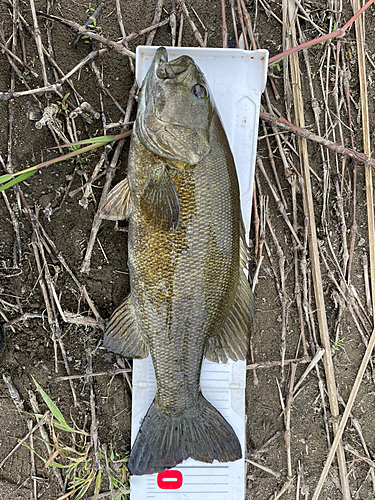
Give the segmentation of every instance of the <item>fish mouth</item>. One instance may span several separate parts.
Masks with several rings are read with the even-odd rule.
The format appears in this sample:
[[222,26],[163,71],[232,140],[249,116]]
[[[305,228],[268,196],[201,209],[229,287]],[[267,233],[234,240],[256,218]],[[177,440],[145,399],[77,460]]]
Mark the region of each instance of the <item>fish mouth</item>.
[[182,60],[179,58],[169,62],[167,50],[163,47],[159,47],[156,52],[154,57],[155,69],[155,75],[158,79],[163,80],[177,80],[181,82],[188,76],[189,64],[186,60]]
[[158,68],[160,65],[160,64],[168,62],[168,55],[167,51],[165,47],[159,47],[156,51],[154,57],[155,64]]

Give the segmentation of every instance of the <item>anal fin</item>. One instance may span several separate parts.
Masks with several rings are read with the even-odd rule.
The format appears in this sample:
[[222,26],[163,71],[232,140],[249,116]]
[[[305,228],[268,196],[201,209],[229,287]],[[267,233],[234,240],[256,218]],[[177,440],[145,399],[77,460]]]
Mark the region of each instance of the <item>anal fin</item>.
[[103,344],[106,349],[128,358],[143,358],[147,357],[149,349],[146,343],[139,333],[136,319],[131,301],[131,295],[129,295],[117,308],[113,313],[106,327],[104,334]]

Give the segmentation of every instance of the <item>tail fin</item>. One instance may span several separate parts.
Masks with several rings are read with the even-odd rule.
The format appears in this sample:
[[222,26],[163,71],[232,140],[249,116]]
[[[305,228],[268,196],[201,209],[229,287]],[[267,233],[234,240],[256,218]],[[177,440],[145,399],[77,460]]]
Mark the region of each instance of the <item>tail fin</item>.
[[142,423],[134,444],[129,458],[128,467],[131,474],[138,475],[157,473],[173,467],[180,463],[184,460],[190,458],[207,463],[212,463],[214,459],[223,462],[239,460],[242,455],[240,443],[233,429],[220,413],[200,394],[198,405],[181,414],[168,415],[156,407],[155,402],[151,405]]

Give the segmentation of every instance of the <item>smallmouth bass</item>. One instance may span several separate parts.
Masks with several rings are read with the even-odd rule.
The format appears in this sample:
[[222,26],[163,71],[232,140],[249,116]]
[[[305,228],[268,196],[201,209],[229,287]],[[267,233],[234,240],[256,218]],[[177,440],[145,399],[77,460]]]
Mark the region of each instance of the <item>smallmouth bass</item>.
[[110,317],[104,336],[104,347],[126,357],[143,358],[151,354],[157,385],[156,395],[142,423],[127,463],[131,474],[140,475],[164,471],[189,458],[210,463],[214,460],[225,462],[240,459],[242,455],[240,443],[233,429],[220,413],[204,398],[200,390],[200,378],[203,356],[213,362],[246,359],[249,327],[253,309],[252,293],[243,269],[246,265],[246,253],[236,170],[228,142],[203,73],[190,57],[182,56],[169,62],[166,49],[159,47],[141,87],[137,115],[132,135],[128,164],[128,176],[110,191],[101,213],[103,218],[117,220],[129,217],[128,257],[131,293]]

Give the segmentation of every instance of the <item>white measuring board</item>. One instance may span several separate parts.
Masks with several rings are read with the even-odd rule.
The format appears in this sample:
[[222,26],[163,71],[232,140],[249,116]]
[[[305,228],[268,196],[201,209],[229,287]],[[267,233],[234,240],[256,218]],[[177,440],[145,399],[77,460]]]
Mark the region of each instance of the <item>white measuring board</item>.
[[[202,463],[189,459],[176,467],[163,473],[131,477],[131,500],[146,500],[150,499],[167,500],[243,500],[245,494],[244,461],[245,437],[245,393],[246,363],[242,361],[224,363],[212,363],[204,359],[202,367],[201,384],[203,395],[220,411],[236,432],[243,450],[243,458],[234,462],[222,463],[215,461],[211,464]],[[170,60],[183,55],[191,56],[201,69],[207,79],[229,141],[235,161],[240,185],[241,207],[248,238],[251,214],[260,100],[261,95],[265,87],[267,72],[268,50],[247,51],[236,49],[196,48],[178,48],[166,47]],[[145,415],[154,397],[156,390],[156,384],[150,356],[143,360],[133,360],[132,425],[132,445],[135,440],[142,419]],[[140,87],[158,47],[138,46],[136,52],[136,77]]]

